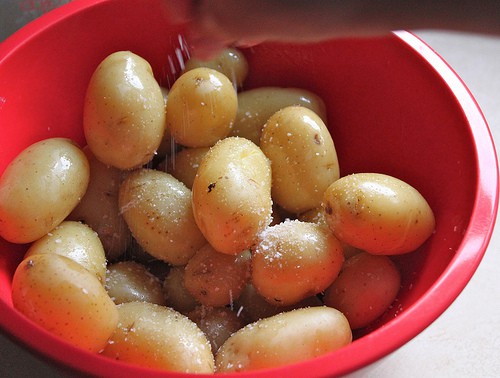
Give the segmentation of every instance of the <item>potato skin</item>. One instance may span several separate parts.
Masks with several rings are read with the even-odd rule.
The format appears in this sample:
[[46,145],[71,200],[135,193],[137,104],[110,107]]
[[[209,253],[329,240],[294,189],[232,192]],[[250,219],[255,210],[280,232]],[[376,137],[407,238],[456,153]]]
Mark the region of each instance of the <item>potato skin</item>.
[[349,344],[352,340],[352,333],[347,320],[341,312],[332,308],[323,306],[317,307],[304,308],[282,313],[268,318],[262,319],[241,329],[228,338],[219,350],[216,356],[216,366],[217,372],[239,372],[270,368],[295,363],[313,358],[338,349]]
[[35,143],[23,150],[7,167],[0,179],[0,236],[6,240],[15,243],[31,243],[46,234],[64,220],[79,202],[85,193],[89,182],[89,163],[83,152],[74,142],[64,138],[50,138]]
[[150,161],[161,143],[165,130],[165,103],[161,89],[154,76],[150,64],[143,58],[129,51],[118,51],[107,56],[97,67],[90,80],[85,97],[83,120],[84,132],[88,145],[99,160],[106,164],[125,170],[138,167]]
[[330,228],[339,240],[347,244],[373,254],[394,255],[414,251],[430,237],[435,227],[435,219],[431,208],[423,196],[414,188],[403,181],[388,175],[376,173],[356,173],[344,177],[336,181],[325,191],[323,204],[326,220]]
[[339,165],[335,147],[329,132],[321,118],[308,108],[297,106],[289,106],[277,112],[269,118],[263,128],[260,143],[261,149],[271,162],[272,172],[272,196],[274,201],[287,211],[298,213],[320,206],[323,198],[323,194],[330,184],[339,178]]
[[208,241],[218,252],[236,255],[254,244],[258,235],[271,221],[272,206],[271,191],[271,174],[269,161],[257,146],[244,138],[228,137],[218,142],[203,158],[193,184],[193,209],[196,222]]
[[36,254],[22,261],[15,272],[12,283],[12,299],[15,308],[42,327],[74,345],[91,352],[97,353],[104,348],[109,338],[114,331],[118,321],[118,313],[115,305],[110,298],[99,280],[81,265],[67,257],[55,254]]

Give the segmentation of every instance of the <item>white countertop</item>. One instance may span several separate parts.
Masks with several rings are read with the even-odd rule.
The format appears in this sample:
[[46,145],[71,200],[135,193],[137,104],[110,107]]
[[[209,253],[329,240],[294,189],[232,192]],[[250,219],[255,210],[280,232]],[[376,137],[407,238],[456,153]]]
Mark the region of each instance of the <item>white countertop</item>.
[[[407,344],[377,363],[350,375],[349,378],[403,377],[408,378],[445,377],[500,377],[500,288],[498,280],[500,276],[500,221],[497,225],[487,252],[479,268],[469,284],[453,304],[442,316],[423,332]],[[500,38],[451,33],[425,31],[417,33],[449,63],[468,86],[482,109],[489,124],[496,143],[500,147]],[[0,376],[11,377],[31,376],[42,377],[68,376],[39,357],[31,354],[0,334]]]

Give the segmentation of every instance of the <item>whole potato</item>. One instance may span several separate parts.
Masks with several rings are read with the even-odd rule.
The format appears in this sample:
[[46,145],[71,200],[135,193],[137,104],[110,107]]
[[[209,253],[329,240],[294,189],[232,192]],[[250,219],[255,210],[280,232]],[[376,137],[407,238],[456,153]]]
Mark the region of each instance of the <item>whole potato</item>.
[[326,220],[333,233],[342,241],[347,244],[373,254],[393,255],[414,251],[430,237],[435,227],[435,219],[431,208],[423,196],[414,188],[403,181],[389,175],[374,173],[356,173],[344,177],[336,181],[325,191],[323,204]]
[[85,193],[89,182],[89,164],[85,155],[77,145],[68,139],[62,138],[50,138],[33,144],[21,152],[8,166],[0,178],[0,236],[6,240],[15,243],[31,243],[46,234],[63,221],[77,205]]
[[14,307],[37,324],[72,344],[88,351],[96,353],[103,349],[117,326],[118,318],[118,313],[115,305],[106,292],[101,282],[91,273],[81,265],[67,257],[56,254],[44,254],[32,255],[21,262],[15,272],[12,282],[12,299]]
[[143,58],[129,51],[118,51],[107,56],[98,66],[90,79],[84,101],[83,126],[86,140],[90,148],[99,160],[106,164],[122,169],[132,169],[143,165],[152,159],[162,140],[165,130],[165,104],[162,91],[153,74],[150,64]]
[[268,119],[262,131],[260,146],[262,150],[271,162],[272,174],[272,196],[274,201],[286,210],[291,212],[298,213],[320,206],[323,198],[323,194],[330,184],[339,178],[339,166],[335,147],[329,132],[321,118],[308,108],[297,106],[291,106],[278,111]]
[[86,225],[82,223],[73,221],[64,221],[47,234],[33,243],[29,248],[24,258],[43,253],[56,254],[68,257],[81,265],[97,277],[101,283],[104,283],[106,275],[106,261],[105,252],[102,244],[96,232]]
[[312,110],[326,123],[327,119],[326,111],[326,107],[322,99],[312,92],[299,88],[262,87],[252,89],[243,91],[238,94],[238,109],[235,121],[232,129],[230,135],[244,137],[259,145],[263,127],[268,119],[276,112],[288,106],[296,105],[303,106]]
[[357,329],[367,326],[381,316],[389,307],[393,303],[400,288],[401,279],[400,272],[388,256],[374,255],[365,252],[361,252],[346,260],[338,277],[325,292],[324,301],[325,305],[336,308],[346,316],[352,329]]
[[130,229],[132,234],[142,248],[148,253],[156,258],[174,265],[185,265],[191,257],[206,241],[199,229],[194,219],[191,198],[191,191],[183,184],[168,173],[158,171],[150,169],[139,169],[129,174],[122,184],[119,191],[119,205],[124,218]]
[[201,67],[185,72],[175,81],[169,92],[166,110],[167,127],[176,142],[186,147],[209,147],[228,135],[232,127],[237,110],[237,96],[236,91],[228,78],[219,72],[209,68]]
[[306,298],[319,293],[328,287],[336,279],[344,260],[341,244],[326,227],[312,223],[296,221],[289,221],[267,228],[261,235],[252,255],[252,283],[259,294],[272,304],[282,306],[292,305]]
[[341,312],[329,307],[322,306],[294,310],[263,319],[244,327],[229,337],[219,350],[216,356],[216,366],[217,372],[238,372],[272,368],[311,359],[336,350],[348,345],[352,340],[352,333],[347,320]]
[[195,323],[185,316],[170,308],[145,302],[129,302],[117,306],[119,315],[119,323],[109,342],[103,351],[102,355],[125,362],[131,363],[145,367],[188,373],[214,373],[214,360],[208,340]]
[[272,206],[271,191],[271,174],[269,161],[258,147],[253,143],[243,138],[230,137],[220,141],[206,154],[201,163],[193,183],[193,209],[196,222],[210,244],[219,252],[236,255],[254,244],[258,235],[271,221]]

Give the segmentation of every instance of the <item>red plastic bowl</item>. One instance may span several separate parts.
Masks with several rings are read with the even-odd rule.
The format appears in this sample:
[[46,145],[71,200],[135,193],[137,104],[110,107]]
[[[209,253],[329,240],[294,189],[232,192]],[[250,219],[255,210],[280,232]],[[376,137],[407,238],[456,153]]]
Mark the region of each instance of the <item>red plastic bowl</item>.
[[[418,252],[396,258],[403,273],[403,286],[395,305],[377,324],[357,334],[357,338],[350,346],[315,359],[282,368],[234,375],[238,377],[275,376],[332,376],[348,373],[376,361],[404,344],[432,323],[452,302],[466,285],[480,263],[490,238],[498,206],[498,171],[496,154],[488,127],[477,105],[466,87],[447,64],[419,39],[407,32],[398,32],[383,38],[360,40],[339,40],[304,46],[266,44],[246,51],[251,69],[246,88],[267,85],[304,87],[322,96],[328,107],[329,126],[337,148],[342,174],[365,171],[388,173],[405,180],[420,190],[434,210],[437,221],[436,232]],[[65,136],[84,143],[81,124],[83,96],[92,71],[105,56],[117,50],[131,50],[150,61],[160,82],[168,86],[178,73],[179,38],[183,26],[172,26],[169,11],[161,0],[77,0],[36,20],[0,45],[0,175],[16,154],[32,143],[46,137]],[[27,346],[66,366],[99,376],[187,376],[183,374],[156,371],[129,365],[76,349],[40,328],[15,310],[11,301],[11,277],[26,248],[0,240],[0,322],[2,329]]]

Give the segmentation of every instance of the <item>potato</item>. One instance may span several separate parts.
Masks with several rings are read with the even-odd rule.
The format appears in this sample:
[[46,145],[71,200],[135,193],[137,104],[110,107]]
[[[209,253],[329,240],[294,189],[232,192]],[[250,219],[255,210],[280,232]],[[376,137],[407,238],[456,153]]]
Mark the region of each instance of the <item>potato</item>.
[[118,51],[106,57],[95,70],[90,80],[85,97],[83,116],[83,126],[85,137],[90,148],[97,158],[104,163],[124,170],[140,167],[152,159],[162,140],[165,130],[165,103],[161,89],[154,76],[150,64],[143,58],[129,51]]
[[321,98],[312,92],[298,88],[260,87],[240,92],[238,95],[238,109],[235,121],[230,135],[244,137],[259,145],[263,126],[272,115],[285,107],[294,105],[303,106],[312,110],[326,123],[327,119],[325,104]]
[[[172,155],[175,151],[176,147],[175,142],[172,137],[170,130],[166,126],[163,137],[159,147],[158,148],[157,153],[160,157]],[[169,91],[168,88],[160,87],[162,92],[163,97],[165,106],[166,111],[166,106],[168,99],[168,95]]]
[[323,306],[299,309],[283,313],[257,321],[239,330],[230,337],[219,350],[216,356],[216,372],[237,372],[264,369],[291,364],[311,359],[336,350],[349,344],[352,339],[352,333],[347,320],[341,312],[335,309]]
[[104,348],[109,338],[116,328],[118,320],[118,313],[115,305],[106,292],[100,281],[82,266],[74,261],[64,256],[44,253],[31,256],[20,263],[14,275],[12,283],[12,300],[15,308],[40,326],[74,345],[91,352],[98,352]]
[[271,162],[272,172],[272,196],[274,201],[286,210],[297,213],[321,206],[324,192],[330,184],[339,178],[339,166],[335,147],[329,132],[321,118],[308,108],[297,106],[291,106],[280,110],[270,117],[264,126],[261,137],[260,146],[262,150]]
[[135,261],[122,261],[109,265],[105,283],[105,288],[115,304],[137,301],[141,301],[163,305],[165,304],[165,297],[162,288],[162,284],[158,278],[149,272],[145,266]]
[[274,305],[283,306],[292,305],[308,297],[319,293],[328,287],[338,275],[344,260],[342,248],[339,242],[328,229],[320,225],[295,220],[282,223],[268,228],[261,235],[252,255],[252,282],[257,292]]
[[206,241],[195,223],[191,201],[191,191],[180,182],[168,173],[147,169],[139,169],[129,174],[122,184],[119,191],[119,205],[124,218],[130,229],[132,234],[143,249],[154,257],[174,265],[185,265],[189,259]]
[[118,192],[124,172],[116,168],[104,164],[97,159],[86,145],[83,150],[89,162],[90,168],[90,178],[88,187],[86,192],[82,199],[76,207],[67,218],[69,220],[81,221],[89,225],[99,236],[104,248],[108,260],[115,260],[125,252],[127,248],[131,237],[129,229],[120,213],[118,203]]
[[389,175],[374,173],[358,173],[343,177],[331,185],[324,194],[324,206],[327,223],[334,234],[345,243],[373,254],[393,255],[414,251],[430,237],[435,227],[435,219],[431,208],[423,196],[414,188],[403,181]]
[[86,225],[79,222],[69,221],[63,221],[60,225],[44,236],[33,243],[26,252],[25,259],[37,254],[45,253],[62,255],[71,259],[78,263],[98,278],[103,285],[106,277],[106,258],[103,246],[96,232]]
[[232,84],[228,78],[216,70],[201,67],[186,72],[177,79],[170,90],[166,107],[166,115],[167,127],[176,142],[186,147],[209,147],[228,135],[232,127],[237,111],[237,94]]
[[235,87],[241,87],[248,73],[248,63],[246,58],[240,50],[233,48],[225,48],[218,55],[210,60],[206,61],[190,58],[185,64],[184,72],[200,67],[207,67],[218,71],[230,79]]
[[45,235],[64,220],[76,206],[83,196],[87,188],[89,180],[89,165],[86,157],[79,147],[69,139],[61,138],[50,138],[33,144],[21,152],[8,166],[0,178],[0,236],[6,240],[15,243],[30,243]]
[[186,314],[195,309],[200,304],[187,290],[184,284],[185,270],[185,266],[178,266],[171,268],[163,283],[163,289],[166,299],[166,305],[184,314]]
[[179,151],[168,160],[167,168],[167,172],[185,184],[188,188],[192,188],[195,177],[201,162],[201,161],[208,151],[210,147],[201,147],[197,148],[186,148]]
[[210,244],[219,252],[230,254],[237,254],[253,245],[257,237],[271,221],[272,206],[271,191],[271,174],[269,162],[260,149],[253,143],[243,138],[231,137],[220,141],[206,154],[201,163],[193,184],[193,209],[196,222]]
[[325,305],[336,308],[346,316],[352,329],[357,329],[367,326],[381,316],[389,307],[393,303],[400,288],[401,279],[400,272],[388,256],[372,255],[365,252],[361,252],[346,260],[338,277],[325,293],[324,300]]
[[113,359],[146,367],[188,373],[214,373],[214,361],[209,342],[201,330],[190,320],[185,316],[169,308],[145,302],[129,302],[117,306],[119,314],[119,324],[102,354]]
[[248,251],[242,253],[238,255],[230,255],[217,252],[209,243],[196,252],[186,265],[184,279],[184,285],[187,290],[197,301],[206,306],[222,306],[232,304],[241,294],[249,278],[250,258]]

